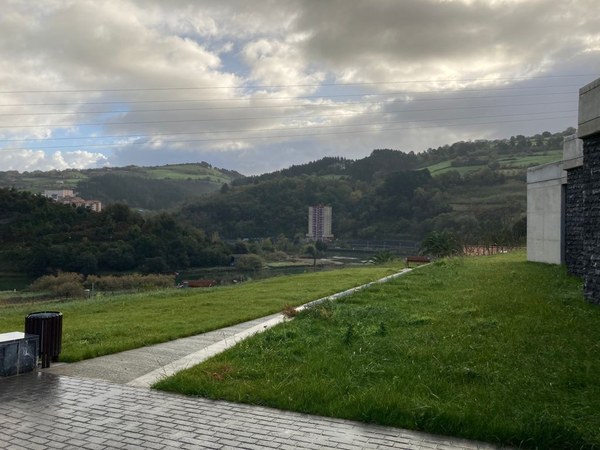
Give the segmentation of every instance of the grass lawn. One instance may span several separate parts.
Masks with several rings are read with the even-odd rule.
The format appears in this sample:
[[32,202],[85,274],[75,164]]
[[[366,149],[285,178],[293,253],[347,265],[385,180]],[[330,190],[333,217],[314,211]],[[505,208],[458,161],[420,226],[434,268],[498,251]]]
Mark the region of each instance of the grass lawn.
[[139,347],[205,332],[281,311],[285,305],[299,305],[385,276],[400,270],[400,262],[393,266],[373,266],[303,274],[285,277],[276,277],[259,281],[206,289],[191,289],[169,290],[127,295],[96,297],[92,299],[18,305],[0,305],[0,332],[23,331],[25,315],[35,311],[59,311],[63,313],[63,335],[61,360],[71,362]]
[[247,340],[220,355],[156,384],[158,389],[395,426],[469,438],[513,446],[566,449],[600,447],[600,307],[584,302],[580,280],[567,275],[563,267],[526,262],[523,252],[514,254],[440,261],[383,285],[378,285],[336,302],[325,304],[298,314],[294,320]]

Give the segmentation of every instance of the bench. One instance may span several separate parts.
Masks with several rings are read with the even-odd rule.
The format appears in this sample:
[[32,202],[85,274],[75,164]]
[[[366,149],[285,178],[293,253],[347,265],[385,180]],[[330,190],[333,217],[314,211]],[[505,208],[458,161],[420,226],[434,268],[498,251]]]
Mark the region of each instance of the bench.
[[410,263],[424,264],[432,262],[430,258],[426,256],[407,256],[405,260],[406,264],[406,267],[410,267]]
[[217,281],[213,279],[201,279],[197,280],[186,280],[181,283],[178,287],[187,288],[199,288],[212,287],[217,285]]

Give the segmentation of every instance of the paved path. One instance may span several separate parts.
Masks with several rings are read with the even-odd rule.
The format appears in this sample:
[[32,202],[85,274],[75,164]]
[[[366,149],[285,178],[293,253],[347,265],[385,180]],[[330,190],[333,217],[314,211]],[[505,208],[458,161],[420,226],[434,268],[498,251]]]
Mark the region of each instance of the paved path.
[[[70,364],[53,365],[45,371],[51,373],[98,379],[148,388],[161,378],[172,375],[186,368],[194,366],[234,345],[249,336],[281,323],[285,318],[281,313],[272,315],[199,335],[105,356]],[[318,299],[296,308],[300,310],[327,300],[336,300],[377,283],[384,283],[411,271],[411,269],[405,269],[397,273],[380,279],[330,296]]]
[[[280,314],[272,315],[199,335],[104,356],[69,364],[52,364],[50,368],[43,370],[49,373],[105,380],[125,384],[130,383],[151,373],[156,374],[155,381],[162,375],[170,375],[168,368],[173,364],[179,361],[185,361],[188,367],[201,362],[199,357],[196,361],[190,361],[187,357],[208,348],[222,351],[224,347],[232,345],[250,330],[256,331],[280,316]],[[147,387],[152,383],[146,383]],[[179,367],[180,370],[186,367]]]
[[[57,448],[116,449],[201,449],[260,449],[264,448],[287,449],[436,449],[445,450],[468,449],[495,449],[488,444],[342,420],[312,416],[266,408],[176,395],[146,389],[158,378],[199,362],[246,337],[283,320],[281,313],[200,335],[71,364],[57,364],[38,372],[0,380],[0,449],[53,449]],[[357,290],[353,289],[327,298],[338,298]]]
[[312,416],[260,407],[176,395],[96,380],[56,375],[40,372],[0,380],[0,448],[34,450],[38,449],[81,448],[94,450],[115,449],[294,449],[434,449],[445,450],[468,449],[493,449],[494,447],[476,442],[431,435],[394,428],[369,425],[350,421]]

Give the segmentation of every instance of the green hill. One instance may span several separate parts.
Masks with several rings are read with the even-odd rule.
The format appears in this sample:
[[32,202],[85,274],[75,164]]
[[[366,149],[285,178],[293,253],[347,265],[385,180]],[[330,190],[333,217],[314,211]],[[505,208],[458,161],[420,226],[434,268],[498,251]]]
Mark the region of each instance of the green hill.
[[368,239],[420,239],[430,231],[445,229],[453,231],[468,243],[516,243],[524,240],[526,209],[526,168],[561,159],[564,136],[574,133],[572,128],[559,133],[546,132],[530,137],[514,136],[509,139],[459,142],[416,154],[387,149],[375,150],[367,157],[355,160],[338,157],[329,157],[264,175],[235,179],[229,190],[188,203],[180,212],[182,217],[208,231],[218,231],[221,235],[232,239],[249,237],[285,235],[300,237],[306,232],[307,206],[321,202],[333,206],[333,232],[337,238]]
[[71,169],[60,171],[55,170],[44,172],[40,171],[20,173],[16,171],[0,172],[0,187],[7,187],[39,194],[46,189],[74,189],[82,198],[100,200],[104,204],[123,203],[136,208],[155,210],[172,208],[179,202],[193,199],[219,190],[223,185],[243,176],[237,172],[212,167],[209,163],[180,164],[151,167],[130,166],[119,168],[106,168],[79,170]]

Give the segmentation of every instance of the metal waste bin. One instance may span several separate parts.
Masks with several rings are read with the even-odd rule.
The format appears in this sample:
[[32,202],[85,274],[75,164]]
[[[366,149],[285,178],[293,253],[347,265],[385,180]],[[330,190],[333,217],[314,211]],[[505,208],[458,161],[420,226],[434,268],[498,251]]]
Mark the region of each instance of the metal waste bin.
[[46,368],[50,366],[50,361],[54,362],[58,362],[58,357],[61,351],[62,339],[62,313],[54,311],[46,311],[42,312],[36,312],[28,314],[25,318],[25,333],[39,335],[39,355],[41,359],[42,368]]

